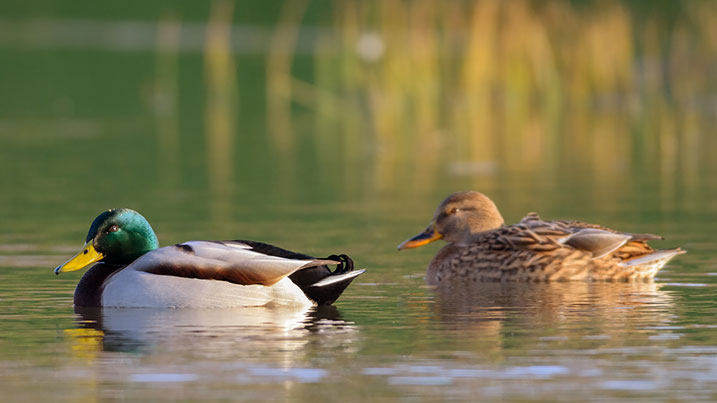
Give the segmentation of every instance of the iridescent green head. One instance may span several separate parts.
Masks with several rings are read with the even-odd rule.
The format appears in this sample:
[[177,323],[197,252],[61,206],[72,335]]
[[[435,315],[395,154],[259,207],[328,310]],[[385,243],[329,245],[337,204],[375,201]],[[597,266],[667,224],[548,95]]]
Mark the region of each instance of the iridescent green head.
[[144,254],[159,247],[157,237],[147,220],[140,214],[133,210],[125,208],[121,209],[112,209],[104,212],[97,216],[91,225],[86,240],[86,244],[78,254],[68,261],[55,269],[55,274],[82,269],[95,262],[101,261],[112,264],[128,264]]

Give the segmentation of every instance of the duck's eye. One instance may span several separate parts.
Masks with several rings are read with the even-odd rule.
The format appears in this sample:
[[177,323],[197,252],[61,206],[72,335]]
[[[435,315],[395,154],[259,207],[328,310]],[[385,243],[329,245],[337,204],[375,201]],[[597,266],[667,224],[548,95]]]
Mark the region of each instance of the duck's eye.
[[109,227],[106,232],[109,233],[115,232],[119,230],[118,224],[117,226],[116,224]]
[[456,207],[454,207],[450,209],[448,213],[451,214],[455,214],[460,211],[460,209]]

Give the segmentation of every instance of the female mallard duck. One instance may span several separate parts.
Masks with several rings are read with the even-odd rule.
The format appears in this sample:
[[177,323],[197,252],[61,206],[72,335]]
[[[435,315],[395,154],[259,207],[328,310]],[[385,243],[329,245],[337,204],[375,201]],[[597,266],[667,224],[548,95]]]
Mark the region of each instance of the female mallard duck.
[[425,231],[402,243],[398,249],[419,247],[441,238],[450,243],[441,249],[429,264],[427,274],[427,282],[434,285],[447,281],[537,281],[560,280],[618,280],[649,279],[675,255],[685,252],[681,249],[656,250],[647,245],[647,241],[663,238],[657,235],[623,233],[592,224],[566,220],[543,221],[534,213],[530,213],[517,224],[506,226],[495,204],[486,196],[476,191],[453,193],[441,203],[435,213],[432,221]]
[[[55,269],[55,274],[78,270],[98,262],[87,271],[78,284],[73,298],[76,306],[149,307],[222,307],[329,304],[334,302],[355,277],[366,270],[353,271],[353,261],[346,255],[332,255],[325,259],[318,259],[259,242],[247,241],[193,241],[160,248],[154,231],[143,216],[131,209],[113,209],[102,213],[92,223],[83,248],[77,255]],[[338,264],[334,273],[328,268],[328,264]]]

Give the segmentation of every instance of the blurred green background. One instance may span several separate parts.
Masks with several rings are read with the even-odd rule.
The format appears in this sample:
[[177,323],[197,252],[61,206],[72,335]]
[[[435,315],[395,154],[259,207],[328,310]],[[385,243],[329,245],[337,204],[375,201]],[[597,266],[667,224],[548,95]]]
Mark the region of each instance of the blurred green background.
[[130,205],[170,221],[172,212],[205,218],[217,226],[278,201],[285,203],[349,202],[365,205],[386,200],[405,205],[425,199],[418,207],[427,214],[441,197],[456,190],[473,188],[498,198],[498,205],[521,214],[533,209],[549,210],[555,199],[590,210],[640,202],[659,212],[714,209],[717,106],[717,3],[712,1],[305,1],[127,1],[114,3],[40,1],[3,1],[0,7],[0,215],[27,228],[60,211],[84,216],[111,206]]

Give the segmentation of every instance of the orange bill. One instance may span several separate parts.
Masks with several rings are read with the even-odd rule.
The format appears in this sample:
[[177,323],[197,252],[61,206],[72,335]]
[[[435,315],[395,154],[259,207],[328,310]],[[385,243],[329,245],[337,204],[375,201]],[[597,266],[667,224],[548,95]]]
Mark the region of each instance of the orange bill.
[[439,233],[435,228],[435,223],[431,223],[423,232],[405,241],[398,246],[398,250],[420,247],[432,242],[443,238],[443,234]]

